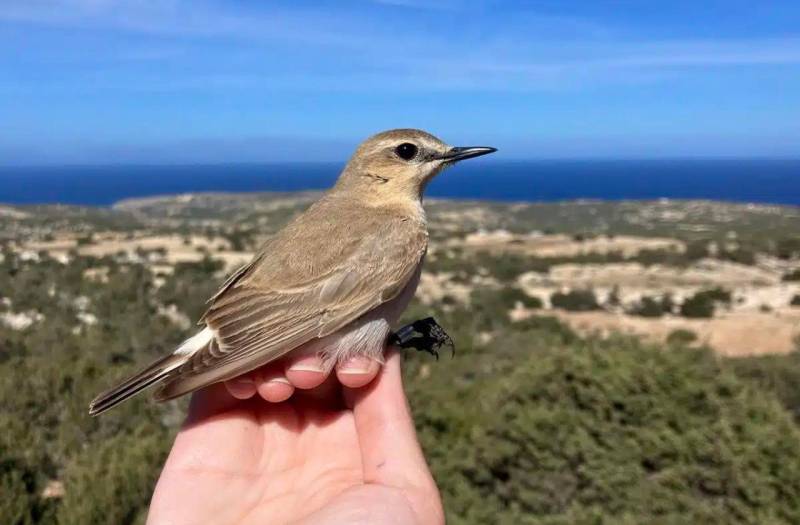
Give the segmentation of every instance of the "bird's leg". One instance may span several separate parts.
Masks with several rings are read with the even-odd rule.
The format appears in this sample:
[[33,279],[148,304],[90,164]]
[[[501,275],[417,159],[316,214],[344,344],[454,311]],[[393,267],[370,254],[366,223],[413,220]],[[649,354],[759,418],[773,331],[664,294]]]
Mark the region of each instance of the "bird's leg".
[[449,346],[453,356],[455,353],[455,346],[453,340],[435,320],[432,316],[424,319],[418,320],[404,326],[389,336],[389,343],[404,349],[414,348],[419,351],[424,351],[436,357],[437,361],[439,356],[438,350],[445,345]]

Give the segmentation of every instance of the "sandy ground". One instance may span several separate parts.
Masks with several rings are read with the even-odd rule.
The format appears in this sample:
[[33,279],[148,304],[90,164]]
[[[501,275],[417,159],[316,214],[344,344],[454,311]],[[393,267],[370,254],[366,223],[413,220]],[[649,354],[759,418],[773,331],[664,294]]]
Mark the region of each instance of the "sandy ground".
[[224,262],[226,271],[232,271],[251,259],[252,252],[231,251],[229,242],[223,238],[210,238],[202,236],[190,236],[185,238],[178,235],[167,235],[145,236],[130,238],[118,235],[99,234],[94,236],[90,244],[79,245],[76,238],[66,237],[51,241],[26,243],[19,249],[31,252],[47,251],[52,257],[62,260],[70,250],[76,249],[80,255],[100,257],[124,253],[134,258],[138,251],[146,251],[163,250],[163,257],[156,254],[149,256],[148,261],[155,263],[173,265],[180,262],[196,262],[201,260],[207,255]]
[[536,282],[544,280],[557,285],[567,285],[573,287],[602,286],[643,287],[692,286],[760,286],[773,285],[781,282],[782,272],[713,259],[705,259],[687,268],[657,265],[645,266],[635,263],[587,264],[563,264],[552,267],[546,277],[536,273],[525,274],[520,281]]
[[518,280],[518,285],[530,295],[540,297],[547,306],[551,294],[558,290],[583,289],[593,289],[601,303],[605,302],[613,289],[624,305],[630,305],[645,296],[657,297],[669,293],[677,303],[703,289],[719,287],[732,291],[733,298],[732,310],[739,312],[754,312],[764,308],[779,309],[786,307],[794,295],[800,294],[800,282],[785,282],[780,280],[785,270],[778,268],[750,266],[707,258],[688,268],[680,268],[655,265],[646,267],[636,263],[590,264],[567,264],[554,266],[547,274],[532,272],[521,275]]
[[451,280],[452,275],[446,272],[440,273],[432,273],[423,271],[420,277],[420,281],[417,289],[416,296],[422,303],[430,304],[441,300],[447,296],[462,303],[468,303],[471,292],[475,287],[483,286],[494,287],[498,286],[497,281],[489,277],[474,275],[469,283],[462,283]]
[[5,206],[0,205],[0,217],[4,217],[14,219],[24,219],[30,217],[29,213],[18,210],[11,207]]
[[669,333],[677,329],[687,329],[697,334],[699,343],[706,344],[722,355],[731,356],[744,356],[776,353],[780,354],[787,353],[795,349],[794,338],[800,336],[800,308],[787,308],[782,310],[768,313],[724,313],[712,319],[702,320],[668,317],[651,319],[604,312],[575,312],[553,311],[551,312],[581,333],[598,332],[604,336],[614,331],[638,335],[656,341],[664,341]]
[[[662,342],[675,329],[687,329],[697,334],[699,342],[709,346],[722,355],[735,356],[791,352],[795,347],[794,339],[800,336],[800,308],[787,307],[794,294],[800,294],[800,283],[780,282],[780,274],[736,264],[714,261],[698,268],[679,270],[672,268],[644,268],[639,265],[590,265],[589,269],[579,265],[565,265],[548,275],[528,274],[521,279],[520,285],[529,295],[539,297],[548,309],[544,311],[549,315],[556,315],[582,333],[596,332],[607,335],[612,332],[629,333]],[[646,318],[611,312],[576,313],[550,309],[549,298],[557,290],[585,287],[593,287],[600,302],[605,302],[615,285],[621,285],[616,291],[624,304],[631,305],[645,295],[656,296],[668,292],[678,302],[702,289],[717,285],[733,290],[733,301],[728,309],[719,308],[714,319],[689,319],[677,316]],[[430,303],[449,296],[465,304],[474,285],[451,282],[446,274],[423,274],[417,295],[423,302]]]
[[480,232],[467,235],[460,243],[466,248],[495,252],[506,251],[534,255],[538,257],[569,257],[591,253],[604,254],[618,252],[627,257],[633,256],[643,250],[670,250],[681,252],[686,249],[684,243],[676,239],[662,238],[652,238],[629,236],[599,237],[583,240],[576,240],[570,236],[560,234],[548,235],[539,234],[515,235],[502,230],[487,232]]

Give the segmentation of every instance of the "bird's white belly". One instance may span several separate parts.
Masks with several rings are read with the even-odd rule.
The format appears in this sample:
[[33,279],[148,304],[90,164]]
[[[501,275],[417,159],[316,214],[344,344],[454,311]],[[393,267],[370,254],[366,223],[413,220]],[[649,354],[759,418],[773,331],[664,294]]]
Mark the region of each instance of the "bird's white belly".
[[363,355],[374,359],[381,360],[388,336],[392,328],[404,311],[413,297],[418,284],[422,265],[421,260],[414,275],[406,286],[396,298],[382,304],[336,332],[327,336],[310,341],[294,351],[306,354],[316,353],[322,357],[325,368],[329,370],[338,363],[343,362],[354,356]]

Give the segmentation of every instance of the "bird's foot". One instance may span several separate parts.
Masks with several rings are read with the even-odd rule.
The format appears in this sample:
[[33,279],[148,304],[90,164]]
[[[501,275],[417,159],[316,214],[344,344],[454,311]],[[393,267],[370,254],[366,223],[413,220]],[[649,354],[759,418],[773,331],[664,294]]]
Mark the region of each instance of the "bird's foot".
[[404,326],[390,335],[389,343],[403,349],[408,349],[413,348],[419,351],[423,351],[432,354],[438,361],[439,355],[439,349],[445,345],[450,346],[452,355],[455,355],[455,346],[453,340],[435,320],[432,316],[424,319],[418,320]]

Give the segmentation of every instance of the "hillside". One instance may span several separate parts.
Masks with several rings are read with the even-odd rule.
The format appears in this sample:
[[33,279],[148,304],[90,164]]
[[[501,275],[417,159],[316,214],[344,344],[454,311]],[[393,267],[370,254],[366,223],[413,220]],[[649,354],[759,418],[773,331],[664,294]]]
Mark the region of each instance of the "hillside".
[[[800,208],[686,201],[511,204],[435,200],[427,203],[432,239],[417,298],[405,316],[409,320],[433,314],[457,342],[457,357],[436,362],[425,355],[407,355],[404,372],[417,425],[452,523],[797,523],[800,497],[799,355],[800,301]],[[85,413],[91,396],[155,356],[168,351],[190,333],[207,300],[227,274],[249,258],[265,239],[313,201],[317,194],[203,194],[124,201],[111,208],[46,206],[0,207],[0,395],[5,405],[0,415],[0,522],[7,523],[142,524],[152,488],[187,401],[153,405],[142,396],[95,420]]]
[[[791,207],[730,204],[703,201],[607,202],[583,201],[548,204],[512,204],[434,200],[427,203],[432,240],[418,296],[425,304],[465,304],[484,290],[514,289],[523,299],[512,313],[523,318],[536,308],[553,309],[552,295],[588,291],[595,297],[585,304],[556,308],[559,317],[581,332],[630,332],[662,341],[676,330],[689,330],[718,351],[732,356],[790,351],[800,322],[800,310],[791,304],[800,294],[798,269],[800,209]],[[114,257],[121,261],[146,263],[150,271],[164,279],[178,263],[197,262],[207,257],[223,264],[218,279],[248,260],[262,242],[320,195],[313,192],[290,194],[193,194],[122,201],[110,209],[57,206],[10,208],[0,218],[8,247],[31,258],[42,252],[64,263],[74,254],[92,258]],[[697,294],[716,289],[725,290],[727,300],[715,302],[713,316],[704,311],[680,315],[682,305]]]

